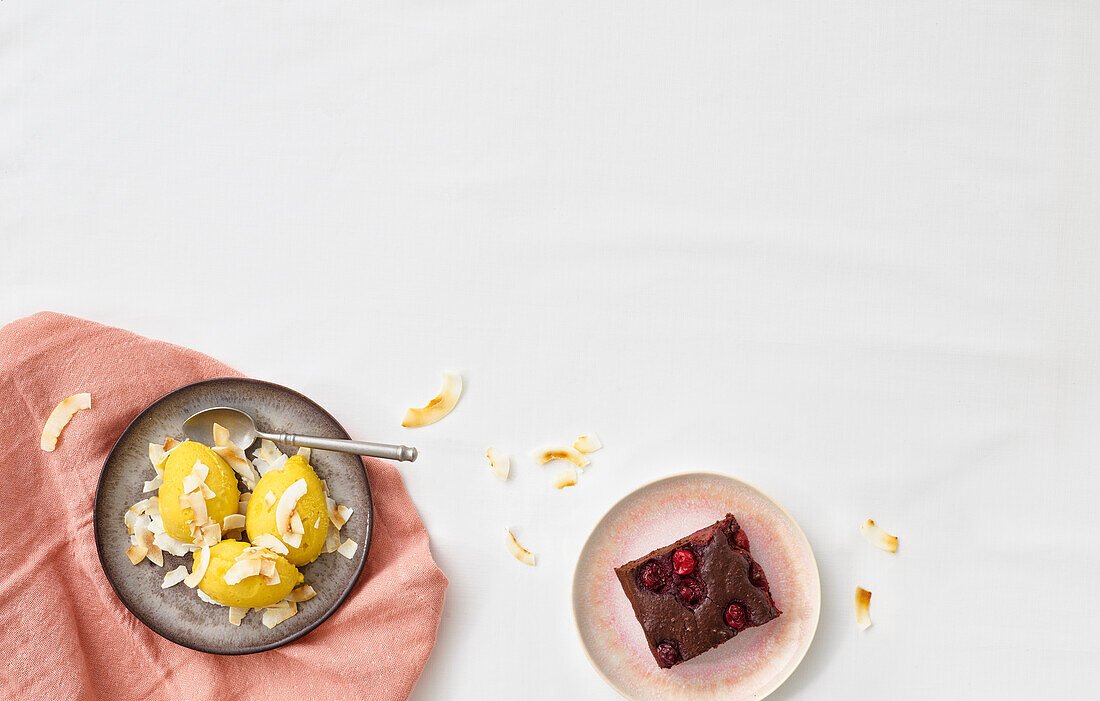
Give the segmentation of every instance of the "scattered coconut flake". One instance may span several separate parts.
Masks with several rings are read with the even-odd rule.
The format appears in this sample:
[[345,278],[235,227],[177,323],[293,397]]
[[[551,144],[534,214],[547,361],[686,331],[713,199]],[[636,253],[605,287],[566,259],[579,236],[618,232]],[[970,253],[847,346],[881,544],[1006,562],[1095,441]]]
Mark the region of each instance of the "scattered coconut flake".
[[260,573],[264,578],[267,585],[273,586],[279,584],[281,580],[278,574],[276,564],[273,560],[263,559],[261,562]]
[[229,567],[224,576],[226,584],[231,585],[235,585],[247,577],[259,575],[261,572],[262,557],[245,558],[243,555],[238,557],[233,565]]
[[275,515],[275,523],[279,535],[285,535],[291,532],[291,525],[292,513],[298,501],[307,492],[307,484],[304,478],[300,478],[287,487],[279,498]]
[[206,546],[212,546],[217,544],[222,538],[222,532],[221,525],[213,522],[199,528],[201,536],[199,540],[199,544]]
[[193,515],[190,521],[194,526],[194,528],[198,529],[208,522],[209,518],[205,499],[201,491],[195,491],[183,497],[187,500],[187,506],[192,510]]
[[296,510],[291,513],[291,517],[289,531],[293,534],[300,534],[304,535],[305,532],[303,523],[297,511]]
[[518,560],[523,563],[531,566],[535,566],[535,556],[529,551],[520,546],[510,529],[506,529],[507,536],[506,545],[510,553]]
[[578,451],[582,453],[590,453],[600,450],[603,446],[601,441],[597,434],[593,433],[580,436],[574,443],[573,447]]
[[240,497],[238,508],[238,513],[242,515],[247,515],[247,507],[252,494],[249,492],[243,492]]
[[154,469],[158,470],[158,475],[164,461],[168,458],[168,453],[161,445],[153,443],[149,443],[148,451],[149,459]]
[[181,565],[176,568],[166,573],[161,586],[164,589],[169,588],[184,581],[188,575],[188,571],[185,565]]
[[150,515],[150,522],[149,529],[155,534],[165,533],[162,519],[159,513]]
[[201,582],[208,568],[210,561],[210,546],[203,546],[201,550],[197,561],[191,573],[184,579],[184,584],[193,589]]
[[200,491],[205,499],[210,499],[215,498],[216,494],[205,482],[200,484]]
[[352,513],[352,509],[342,505],[337,505],[333,499],[326,497],[326,504],[328,508],[329,519],[333,525],[338,530],[343,528]]
[[196,549],[196,546],[181,542],[173,538],[168,533],[156,533],[154,540],[154,544],[158,547],[167,552],[178,557],[183,556]]
[[60,402],[51,412],[43,428],[40,441],[40,446],[43,451],[50,452],[54,451],[62,431],[78,411],[91,408],[91,393],[80,393],[68,397]]
[[567,468],[556,473],[552,481],[552,485],[557,489],[562,489],[568,486],[574,486],[577,482],[577,471],[573,468]]
[[577,450],[571,447],[549,447],[536,452],[535,457],[539,464],[544,464],[552,460],[563,459],[568,461],[581,468],[585,467],[590,461],[581,453]]
[[257,472],[252,463],[248,461],[243,450],[230,440],[228,429],[215,422],[213,426],[213,434],[215,445],[213,451],[225,460],[230,466],[242,479],[247,489],[253,489],[259,478]]
[[251,540],[254,546],[265,548],[279,554],[284,555],[289,553],[287,546],[274,535],[268,533],[264,533]]
[[426,406],[419,408],[411,408],[407,410],[402,422],[403,427],[419,427],[429,425],[438,421],[451,412],[457,403],[462,392],[462,379],[460,375],[448,372],[443,374],[443,387],[438,395],[431,399]]
[[321,518],[320,516],[316,519],[314,528],[316,529],[320,529]]
[[499,451],[495,447],[491,446],[487,449],[486,456],[490,463],[490,472],[494,475],[506,480],[510,472],[510,460],[509,456]]
[[337,551],[346,558],[350,560],[354,555],[358,547],[357,543],[348,538],[337,549]]
[[243,529],[246,525],[246,517],[238,513],[227,516],[223,519],[222,530],[225,531],[229,531]]
[[233,625],[239,626],[249,611],[249,607],[229,607],[229,622]]
[[327,531],[326,539],[323,551],[326,553],[336,552],[341,544],[339,530],[340,529],[332,528]]
[[303,536],[301,533],[288,533],[282,537],[284,542],[291,547],[297,548],[301,547]]
[[146,547],[148,551],[146,556],[149,561],[159,567],[163,567],[163,551],[159,547],[152,543]]
[[270,629],[282,622],[293,616],[297,613],[297,608],[295,603],[284,600],[272,606],[265,608],[262,618],[262,622],[264,626]]
[[163,450],[169,453],[181,444],[181,442],[167,435],[162,446]]
[[157,496],[153,496],[140,501],[131,506],[129,510],[134,512],[139,515],[150,513],[159,513],[159,499]]
[[182,494],[190,494],[196,491],[200,490],[200,486],[204,484],[209,472],[209,467],[200,461],[202,460],[197,460],[189,474],[185,476],[182,482]]
[[316,592],[309,584],[303,584],[303,585],[293,590],[286,598],[287,601],[298,603],[306,601],[316,596]]
[[303,457],[308,464],[311,458],[311,448],[307,447],[299,447],[299,450],[297,451],[297,455]]
[[133,545],[125,552],[133,565],[137,565],[143,560],[144,560],[148,553],[148,548],[140,545]]
[[898,542],[898,538],[889,534],[877,526],[872,519],[868,519],[860,526],[860,532],[866,540],[879,549],[892,553],[896,553]]
[[159,474],[153,479],[143,483],[143,492],[149,492],[158,490],[163,484],[163,476]]
[[132,535],[134,532],[134,525],[138,517],[138,513],[131,508],[127,510],[124,516],[124,523],[127,527],[128,533]]
[[214,599],[208,595],[200,589],[195,589],[194,591],[201,600],[207,603],[218,606],[228,606]]
[[862,630],[865,630],[872,625],[869,611],[869,607],[871,598],[871,592],[857,586],[855,592],[855,610],[857,623]]

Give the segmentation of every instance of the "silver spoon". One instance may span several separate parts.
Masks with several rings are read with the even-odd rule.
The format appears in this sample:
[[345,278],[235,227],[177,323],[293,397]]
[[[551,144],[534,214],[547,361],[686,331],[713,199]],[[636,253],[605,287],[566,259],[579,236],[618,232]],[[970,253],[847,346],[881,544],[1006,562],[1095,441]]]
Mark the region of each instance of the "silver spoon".
[[229,431],[231,441],[243,450],[247,450],[258,437],[289,445],[329,450],[401,461],[416,461],[418,454],[417,449],[412,447],[283,433],[275,434],[259,431],[250,415],[237,409],[226,407],[215,407],[200,411],[188,418],[183,425],[184,432],[190,439],[213,446],[213,424],[218,423]]

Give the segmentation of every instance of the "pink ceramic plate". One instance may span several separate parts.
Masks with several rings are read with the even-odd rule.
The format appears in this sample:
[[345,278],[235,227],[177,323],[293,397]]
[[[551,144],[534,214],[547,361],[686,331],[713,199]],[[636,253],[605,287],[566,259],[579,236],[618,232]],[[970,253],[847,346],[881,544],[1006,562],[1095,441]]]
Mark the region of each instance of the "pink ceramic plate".
[[[623,696],[633,699],[695,699],[753,700],[765,697],[786,680],[803,658],[813,638],[818,623],[820,608],[820,581],[815,558],[803,531],[789,514],[762,492],[740,480],[714,473],[690,473],[661,479],[640,488],[620,501],[601,519],[581,551],[573,580],[573,615],[584,647],[595,668]],[[765,569],[776,604],[784,613],[766,626],[749,629],[720,646],[668,670],[657,667],[613,568],[721,519],[726,513],[733,513],[750,538],[753,556]]]

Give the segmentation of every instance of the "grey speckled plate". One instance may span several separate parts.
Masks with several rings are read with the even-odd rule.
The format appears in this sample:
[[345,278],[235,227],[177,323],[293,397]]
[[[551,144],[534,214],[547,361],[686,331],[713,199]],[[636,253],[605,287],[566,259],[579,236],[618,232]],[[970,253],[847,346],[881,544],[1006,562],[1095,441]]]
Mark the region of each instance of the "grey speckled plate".
[[[96,547],[104,572],[123,604],[153,631],[178,644],[200,651],[221,654],[246,654],[272,649],[302,637],[326,620],[346,599],[365,566],[373,523],[373,508],[367,475],[359,456],[313,449],[311,462],[320,477],[326,480],[333,498],[355,511],[341,533],[360,544],[355,556],[350,560],[337,553],[322,554],[318,560],[300,569],[317,592],[317,597],[298,605],[298,614],[269,630],[262,625],[259,612],[250,612],[240,627],[229,624],[227,608],[202,602],[193,590],[181,584],[164,590],[160,586],[165,573],[181,564],[191,567],[191,556],[175,557],[165,552],[163,569],[145,561],[134,567],[125,554],[130,540],[123,519],[127,509],[142,498],[143,482],[155,476],[148,458],[148,443],[161,443],[167,434],[183,441],[182,422],[193,413],[212,406],[231,406],[249,412],[263,430],[342,438],[350,438],[341,425],[321,407],[299,393],[276,384],[244,378],[218,378],[184,386],[155,401],[130,423],[107,457],[98,484],[94,509]],[[280,445],[281,450],[293,454],[298,449]]]

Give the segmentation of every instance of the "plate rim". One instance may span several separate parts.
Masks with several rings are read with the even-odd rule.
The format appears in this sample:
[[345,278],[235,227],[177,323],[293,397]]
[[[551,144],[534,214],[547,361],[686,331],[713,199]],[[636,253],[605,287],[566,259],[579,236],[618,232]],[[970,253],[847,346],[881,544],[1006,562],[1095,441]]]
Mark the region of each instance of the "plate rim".
[[96,527],[100,498],[107,467],[123,440],[131,433],[137,422],[165,400],[173,395],[201,385],[237,382],[275,388],[289,393],[315,407],[334,423],[344,439],[350,439],[350,435],[339,421],[321,405],[298,391],[280,384],[249,377],[220,376],[188,383],[167,392],[151,402],[129,422],[113,444],[105,459],[97,482],[93,504],[93,536],[101,570],[115,594],[116,599],[136,618],[151,631],[174,644],[203,653],[232,656],[260,653],[281,647],[302,638],[327,620],[342,606],[359,580],[365,567],[373,537],[375,514],[370,478],[361,458],[359,462],[365,480],[368,518],[365,542],[361,546],[363,555],[357,568],[344,590],[332,605],[313,622],[304,628],[274,642],[228,650],[205,647],[200,644],[189,644],[176,639],[168,632],[160,630],[132,608],[121,594],[106,565],[104,550]]
[[766,698],[782,685],[801,664],[813,643],[820,622],[821,608],[821,586],[820,569],[811,544],[802,527],[789,511],[769,494],[747,481],[724,473],[708,470],[690,470],[657,477],[645,482],[624,495],[605,510],[589,533],[577,555],[570,590],[570,604],[575,633],[589,663],[608,686],[624,698],[637,701],[636,697],[629,696],[617,683],[610,679],[601,667],[596,663],[581,631],[577,608],[577,589],[581,558],[596,532],[612,512],[624,502],[639,492],[662,482],[696,476],[715,477],[741,484],[759,493],[778,509],[795,527],[797,533],[805,543],[813,568],[816,585],[816,604],[814,621],[807,641],[786,674],[776,678],[774,685],[764,691],[755,701]]

